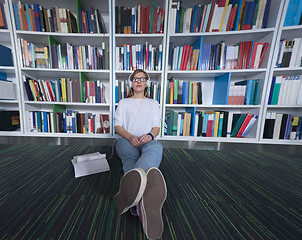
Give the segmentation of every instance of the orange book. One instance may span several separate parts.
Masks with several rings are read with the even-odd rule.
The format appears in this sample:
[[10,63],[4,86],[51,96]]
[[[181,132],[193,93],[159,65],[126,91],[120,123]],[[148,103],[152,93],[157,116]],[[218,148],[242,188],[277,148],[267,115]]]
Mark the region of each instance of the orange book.
[[194,70],[197,70],[197,68],[199,57],[199,51],[201,50],[197,49],[194,49],[193,52],[195,51],[196,52],[195,56],[194,65]]
[[19,13],[20,17],[21,29],[24,30],[28,30],[26,22],[25,11],[25,6],[24,4],[20,4],[19,7]]
[[30,22],[32,30],[32,31],[36,31],[36,27],[34,13],[34,9],[29,8]]
[[170,89],[170,104],[173,104],[174,90],[174,82],[171,82]]
[[88,31],[86,27],[86,23],[85,12],[83,11],[81,12],[82,18],[82,33],[87,33],[87,31]]
[[4,15],[2,11],[2,6],[1,8],[2,3],[0,6],[0,29],[3,29],[5,27],[4,22]]

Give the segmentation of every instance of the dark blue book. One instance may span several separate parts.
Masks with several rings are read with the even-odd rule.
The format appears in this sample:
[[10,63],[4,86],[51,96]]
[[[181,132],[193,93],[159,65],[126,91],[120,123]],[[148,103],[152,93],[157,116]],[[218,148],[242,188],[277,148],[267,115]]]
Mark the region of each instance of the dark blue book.
[[14,66],[13,61],[11,49],[5,46],[0,44],[0,56],[1,54],[0,62],[0,66]]
[[39,4],[33,4],[34,10],[34,17],[35,21],[36,31],[42,31],[41,28],[40,17]]
[[196,107],[187,107],[186,110],[186,112],[191,114],[191,118],[190,129],[190,136],[194,136],[195,122],[196,111]]
[[[262,27],[263,28],[267,28],[267,26],[269,15],[271,0],[267,0],[265,9],[263,18]],[[302,4],[300,4],[298,5],[302,7]]]

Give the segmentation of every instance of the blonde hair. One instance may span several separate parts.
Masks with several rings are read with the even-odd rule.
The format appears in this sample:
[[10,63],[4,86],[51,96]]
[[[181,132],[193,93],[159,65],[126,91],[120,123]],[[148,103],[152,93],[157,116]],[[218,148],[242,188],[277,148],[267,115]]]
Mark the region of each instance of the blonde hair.
[[[130,80],[131,81],[132,81],[135,75],[139,73],[143,73],[147,79],[149,78],[148,74],[143,70],[142,69],[138,69],[136,70],[131,74],[129,78]],[[131,88],[128,93],[126,97],[126,98],[130,98],[135,95],[134,94],[133,88]],[[144,95],[146,98],[150,98],[149,94],[148,93],[148,88],[147,86],[144,90]]]

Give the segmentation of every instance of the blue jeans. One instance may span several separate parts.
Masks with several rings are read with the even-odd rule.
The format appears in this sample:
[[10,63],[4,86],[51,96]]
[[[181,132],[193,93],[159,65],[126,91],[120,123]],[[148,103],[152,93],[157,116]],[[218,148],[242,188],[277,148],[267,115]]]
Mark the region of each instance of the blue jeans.
[[139,147],[133,146],[127,139],[123,138],[118,138],[116,144],[116,150],[117,154],[121,160],[123,167],[124,174],[132,169],[137,168],[141,168],[145,171],[150,167],[156,167],[158,168],[161,162],[162,158],[163,147],[159,142],[155,140],[151,140],[151,141]]

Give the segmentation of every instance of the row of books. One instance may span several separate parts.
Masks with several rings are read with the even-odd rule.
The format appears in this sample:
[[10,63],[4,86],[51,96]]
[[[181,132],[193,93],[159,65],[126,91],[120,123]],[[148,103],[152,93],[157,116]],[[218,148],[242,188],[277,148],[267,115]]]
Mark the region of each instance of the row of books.
[[234,84],[230,85],[228,99],[228,105],[257,105],[259,104],[263,82],[263,79],[256,79],[254,80],[246,80],[234,82]]
[[171,70],[215,70],[248,69],[256,69],[260,67],[263,57],[269,44],[268,43],[249,41],[227,46],[224,41],[217,44],[202,44],[202,37],[192,45],[184,45],[172,47],[173,49],[171,55]]
[[116,57],[116,70],[131,70],[142,69],[150,71],[154,70],[161,71],[162,69],[163,48],[161,44],[157,47],[152,46],[152,44],[134,44],[125,44],[121,47],[116,47],[115,55]]
[[279,49],[276,62],[276,67],[298,67],[302,66],[302,38],[295,38],[291,40],[282,39],[280,40]]
[[84,112],[86,113],[81,113],[77,111],[67,110],[63,112],[32,111],[27,111],[28,121],[28,127],[30,132],[58,133],[69,133],[92,134],[110,134],[110,127],[109,114],[92,113]]
[[80,80],[73,80],[69,78],[59,78],[56,80],[37,80],[24,76],[24,85],[27,95],[29,101],[37,101],[60,102],[73,102],[96,103],[106,103],[105,92],[105,88],[104,84],[100,80],[92,81],[85,81],[82,85]]
[[115,23],[116,33],[125,34],[146,34],[163,33],[164,29],[165,10],[159,6],[155,6],[155,1],[153,0],[151,5],[144,7],[140,4],[133,7],[126,7],[120,6],[122,7],[116,6],[115,9]]
[[104,70],[108,69],[108,54],[107,44],[104,42],[101,43],[101,47],[93,46],[89,45],[85,46],[74,46],[69,43],[61,44],[50,44],[50,46],[38,46],[23,39],[19,39],[21,48],[22,62],[24,67],[41,68],[71,69],[91,69],[95,70],[100,69]]
[[170,110],[166,111],[165,118],[165,135],[176,136],[191,136],[198,137],[196,136],[205,137],[227,137],[227,132],[228,112],[224,111],[219,112],[209,111],[202,112],[196,111],[196,108],[192,107],[187,107],[185,111],[179,111]]
[[165,135],[176,136],[213,137],[227,137],[228,134],[231,137],[245,138],[247,135],[258,118],[258,116],[253,114],[233,114],[231,133],[228,133],[228,123],[229,113],[226,111],[196,111],[196,107],[187,107],[185,111],[180,111],[168,110],[165,115]]
[[300,0],[289,0],[288,8],[287,9],[286,16],[284,22],[284,26],[302,25],[302,6]]
[[[126,98],[130,90],[128,85],[127,84],[127,80],[115,80],[115,103],[118,103],[121,99]],[[148,89],[148,93],[149,97],[156,100],[160,103],[161,91],[161,84],[158,82],[150,81],[150,86]]]
[[169,79],[167,88],[166,101],[167,104],[203,104],[202,93],[202,82],[200,81],[195,82],[191,81],[186,81],[172,77],[172,78]]
[[302,90],[301,75],[291,76],[281,75],[283,76],[273,76],[270,91],[268,102],[269,105],[302,105]]
[[0,131],[16,131],[20,129],[20,115],[19,111],[5,110],[1,109],[0,112]]
[[238,0],[211,0],[213,1],[205,5],[197,4],[192,7],[185,7],[182,5],[182,1],[172,2],[172,6],[170,22],[171,31],[177,33],[209,32],[245,30],[266,28],[267,26],[271,0],[246,1]]
[[243,138],[247,136],[247,135],[250,131],[258,118],[258,115],[254,114],[242,114],[236,113],[238,114],[233,114],[232,126],[230,135],[233,137]]
[[73,33],[107,33],[106,27],[103,18],[98,9],[91,8],[86,10],[82,9],[78,9],[78,17],[79,15],[78,24],[76,18],[72,12],[68,9],[56,6],[49,9],[45,8],[38,4],[29,4],[18,1],[17,3],[13,3],[13,8],[16,25],[17,30],[33,31],[48,32]]
[[302,138],[302,115],[292,114],[278,113],[272,112],[268,112],[266,115],[263,136],[264,139],[280,139],[301,140]]
[[0,29],[7,29],[7,24],[5,14],[4,4],[6,3],[0,3]]

